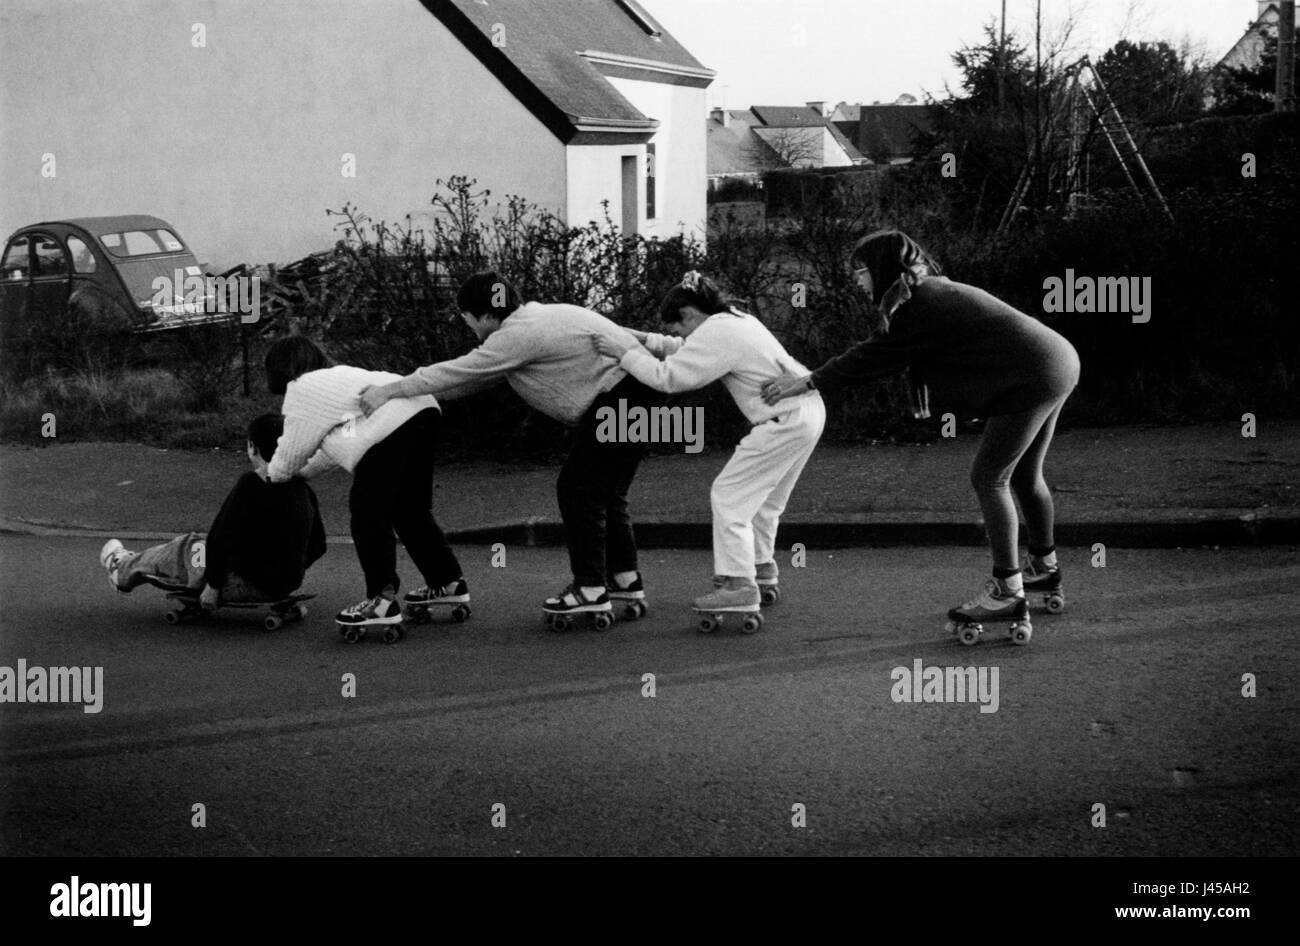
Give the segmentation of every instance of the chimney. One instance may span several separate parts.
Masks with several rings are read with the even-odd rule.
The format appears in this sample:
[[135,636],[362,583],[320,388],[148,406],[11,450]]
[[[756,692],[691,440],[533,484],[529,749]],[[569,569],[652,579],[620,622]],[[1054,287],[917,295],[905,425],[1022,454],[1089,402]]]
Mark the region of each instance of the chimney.
[[810,108],[816,110],[819,117],[825,117],[825,100],[821,101],[809,101],[805,104]]
[[726,110],[722,108],[715,108],[710,111],[710,118],[721,123],[724,128],[729,127],[729,116]]

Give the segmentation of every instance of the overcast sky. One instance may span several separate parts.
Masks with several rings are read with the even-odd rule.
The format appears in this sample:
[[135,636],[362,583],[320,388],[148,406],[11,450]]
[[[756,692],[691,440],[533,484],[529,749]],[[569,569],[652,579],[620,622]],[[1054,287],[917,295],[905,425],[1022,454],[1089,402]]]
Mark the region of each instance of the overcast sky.
[[[706,66],[718,72],[709,93],[709,105],[741,108],[756,104],[800,104],[807,101],[890,102],[902,94],[942,96],[945,81],[955,89],[959,79],[950,57],[958,48],[981,41],[983,25],[1000,17],[1001,0],[641,0],[644,6]],[[1257,0],[1043,0],[1045,39],[1059,29],[1065,12],[1074,10],[1080,22],[1071,52],[1098,55],[1119,39],[1164,40],[1179,48],[1186,44],[1215,62],[1224,55],[1256,16]],[[1008,26],[1032,45],[1035,0],[1007,0]]]

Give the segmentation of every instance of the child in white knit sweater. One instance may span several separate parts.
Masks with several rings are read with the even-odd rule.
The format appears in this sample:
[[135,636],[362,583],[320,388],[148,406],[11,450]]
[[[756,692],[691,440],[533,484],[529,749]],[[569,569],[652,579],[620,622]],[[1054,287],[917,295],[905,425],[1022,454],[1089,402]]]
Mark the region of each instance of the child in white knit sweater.
[[322,350],[307,338],[296,335],[273,343],[265,359],[270,392],[283,395],[284,430],[267,470],[271,482],[283,482],[298,474],[307,478],[336,465],[354,474],[350,494],[351,532],[366,581],[366,598],[341,612],[335,620],[342,626],[395,625],[402,621],[402,607],[397,603],[396,542],[399,537],[427,585],[405,595],[404,602],[416,610],[437,603],[460,605],[457,614],[467,616],[469,596],[460,565],[432,515],[432,471],[441,411],[432,395],[393,401],[367,417],[358,400],[364,388],[393,381],[399,376],[331,363]]
[[778,571],[774,558],[776,531],[789,497],[825,426],[825,407],[816,391],[771,407],[763,401],[762,385],[789,372],[802,370],[760,320],[733,307],[714,281],[692,270],[663,300],[659,312],[671,335],[633,333],[642,344],[630,347],[607,335],[594,336],[593,344],[603,353],[620,359],[621,367],[649,387],[669,394],[700,388],[720,378],[753,427],[713,483],[711,491],[715,572],[715,589],[694,602],[703,611],[746,611],[758,609],[761,584],[764,604],[776,601]]

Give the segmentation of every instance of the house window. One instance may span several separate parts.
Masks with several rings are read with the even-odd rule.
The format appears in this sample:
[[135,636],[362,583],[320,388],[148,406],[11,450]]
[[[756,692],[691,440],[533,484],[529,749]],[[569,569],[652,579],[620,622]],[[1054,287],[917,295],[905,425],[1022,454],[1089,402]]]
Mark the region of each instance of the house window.
[[656,188],[656,145],[650,142],[647,146],[646,163],[646,220],[652,220],[657,218]]

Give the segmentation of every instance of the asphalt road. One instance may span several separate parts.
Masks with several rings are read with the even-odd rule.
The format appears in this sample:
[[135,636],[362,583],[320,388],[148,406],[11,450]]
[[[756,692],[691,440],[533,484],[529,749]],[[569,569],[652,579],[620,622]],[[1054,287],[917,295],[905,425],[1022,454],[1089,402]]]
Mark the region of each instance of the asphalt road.
[[[562,549],[508,548],[506,568],[492,568],[486,546],[461,549],[476,605],[469,623],[417,627],[398,645],[342,643],[331,615],[360,596],[351,546],[335,544],[307,581],[318,597],[305,624],[269,633],[242,611],[201,626],[173,628],[162,621],[165,602],[153,588],[117,597],[96,562],[101,539],[0,536],[0,666],[103,666],[103,709],[95,715],[69,705],[0,703],[0,853],[8,855],[577,854],[1295,855],[1300,849],[1300,697],[1292,668],[1300,600],[1300,549],[1108,550],[1107,568],[1091,568],[1087,549],[1064,549],[1069,610],[1035,617],[1035,640],[1023,649],[1000,639],[965,648],[943,633],[943,611],[974,593],[986,567],[979,547],[809,552],[806,568],[784,570],[782,599],[758,635],[698,633],[686,604],[712,573],[707,553],[648,549],[642,562],[652,591],[650,616],[640,622],[555,636],[543,628],[537,606],[566,573]],[[998,669],[996,713],[973,702],[894,702],[892,670],[922,666]],[[195,803],[205,806],[206,828],[191,826]],[[355,674],[356,697],[342,696],[344,674]],[[1241,695],[1247,673],[1257,680],[1253,699]],[[1105,805],[1106,827],[1094,827],[1096,804]],[[496,805],[504,806],[504,827],[492,826]]]

